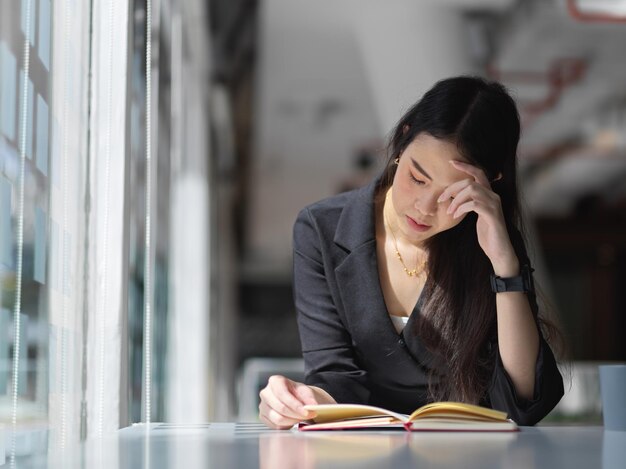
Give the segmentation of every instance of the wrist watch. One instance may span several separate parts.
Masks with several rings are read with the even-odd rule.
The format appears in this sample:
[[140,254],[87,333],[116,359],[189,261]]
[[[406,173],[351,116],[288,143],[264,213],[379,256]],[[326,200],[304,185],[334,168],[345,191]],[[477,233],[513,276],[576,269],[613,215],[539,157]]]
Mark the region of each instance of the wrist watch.
[[534,286],[532,276],[533,269],[527,264],[524,264],[521,268],[519,275],[511,277],[501,277],[491,274],[490,278],[491,288],[494,293],[507,292],[523,292],[525,293],[534,292]]

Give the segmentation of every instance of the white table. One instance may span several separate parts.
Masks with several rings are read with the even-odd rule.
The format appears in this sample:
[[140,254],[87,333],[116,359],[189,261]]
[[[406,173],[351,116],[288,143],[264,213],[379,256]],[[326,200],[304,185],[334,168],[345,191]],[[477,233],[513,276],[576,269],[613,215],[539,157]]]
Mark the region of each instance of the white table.
[[244,469],[385,468],[434,468],[455,467],[487,469],[492,468],[534,468],[601,469],[626,468],[626,432],[605,432],[602,427],[523,427],[519,433],[410,433],[402,431],[379,431],[323,432],[271,431],[256,423],[214,423],[202,425],[175,425],[167,424],[137,425],[120,430],[117,434],[100,440],[88,442],[75,449],[59,454],[42,455],[18,462],[17,467],[42,467],[127,469],[158,468]]

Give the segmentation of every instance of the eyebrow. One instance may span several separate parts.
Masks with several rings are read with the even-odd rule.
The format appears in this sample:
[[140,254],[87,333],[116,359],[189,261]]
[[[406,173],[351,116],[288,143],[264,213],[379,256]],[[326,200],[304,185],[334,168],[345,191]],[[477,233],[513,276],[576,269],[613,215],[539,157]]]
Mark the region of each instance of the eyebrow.
[[432,178],[423,168],[418,162],[411,158],[410,159],[414,167],[419,171],[426,177],[430,180],[432,181],[433,180]]

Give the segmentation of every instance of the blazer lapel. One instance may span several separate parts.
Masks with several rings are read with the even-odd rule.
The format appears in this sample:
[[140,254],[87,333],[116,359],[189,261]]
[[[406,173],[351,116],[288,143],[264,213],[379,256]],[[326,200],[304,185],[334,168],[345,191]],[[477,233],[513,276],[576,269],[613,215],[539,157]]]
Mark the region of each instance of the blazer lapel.
[[346,257],[338,263],[335,272],[338,288],[351,333],[359,348],[372,347],[384,355],[389,355],[397,352],[400,338],[393,327],[384,301],[379,278],[376,248],[374,196],[378,180],[374,181],[360,190],[350,199],[344,208],[337,225],[334,242],[346,251]]

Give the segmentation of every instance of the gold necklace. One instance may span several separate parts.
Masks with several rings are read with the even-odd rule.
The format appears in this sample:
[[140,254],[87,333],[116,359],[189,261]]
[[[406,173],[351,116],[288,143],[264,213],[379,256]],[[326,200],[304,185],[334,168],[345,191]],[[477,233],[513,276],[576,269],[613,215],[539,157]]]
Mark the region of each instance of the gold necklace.
[[[415,269],[409,269],[406,265],[400,252],[399,251],[396,238],[395,233],[388,221],[385,211],[383,206],[383,214],[384,222],[387,227],[391,233],[394,242],[395,252],[396,256],[400,262],[406,274],[410,277],[418,277],[425,271],[426,261],[427,260],[423,260]],[[386,203],[389,198],[390,193],[389,191],[386,197]]]

